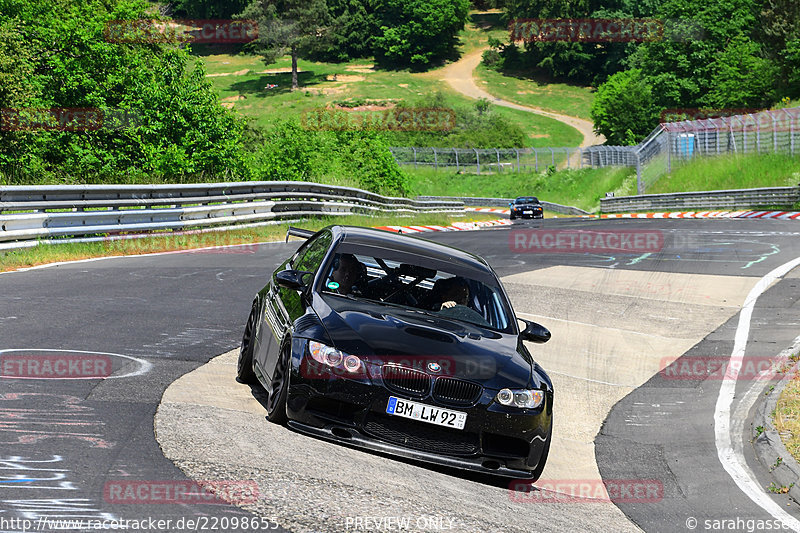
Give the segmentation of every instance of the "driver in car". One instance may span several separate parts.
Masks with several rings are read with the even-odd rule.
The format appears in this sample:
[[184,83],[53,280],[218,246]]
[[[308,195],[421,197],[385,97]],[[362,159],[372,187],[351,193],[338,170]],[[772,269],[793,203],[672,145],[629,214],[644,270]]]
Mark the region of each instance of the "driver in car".
[[333,269],[330,276],[330,281],[338,285],[332,286],[329,281],[328,288],[334,289],[340,294],[361,294],[361,290],[364,285],[367,278],[366,270],[366,266],[357,259],[353,254],[346,253],[340,254],[335,258]]
[[469,288],[466,280],[460,277],[451,277],[453,278],[442,279],[437,281],[434,287],[434,293],[438,295],[441,302],[441,304],[437,310],[441,310],[455,307],[456,305],[467,306],[469,295]]

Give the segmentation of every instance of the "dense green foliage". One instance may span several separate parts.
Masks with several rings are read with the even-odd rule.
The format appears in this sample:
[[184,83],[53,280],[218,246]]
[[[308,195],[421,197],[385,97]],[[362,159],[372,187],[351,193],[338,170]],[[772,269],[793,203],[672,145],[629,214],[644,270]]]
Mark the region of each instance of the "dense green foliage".
[[355,186],[383,194],[394,195],[406,193],[405,177],[392,157],[384,137],[378,133],[366,131],[309,131],[293,120],[287,120],[266,131],[252,130],[248,132],[246,143],[251,154],[250,166],[253,179],[273,180],[320,181],[327,177],[347,177],[341,183]]
[[[507,20],[530,18],[600,18],[656,18],[663,26],[663,38],[641,42],[602,42],[598,43],[562,42],[494,43],[496,52],[487,54],[485,64],[501,70],[536,72],[584,84],[618,84],[622,78],[610,79],[615,73],[629,69],[640,69],[644,87],[651,87],[649,101],[642,103],[650,120],[634,128],[630,120],[639,120],[643,116],[612,116],[620,111],[618,103],[608,98],[595,103],[596,128],[614,142],[625,140],[629,129],[638,142],[657,124],[657,114],[651,113],[653,105],[661,110],[678,108],[731,109],[770,107],[785,97],[797,98],[800,94],[800,2],[793,0],[508,0],[504,3]],[[618,87],[610,87],[606,94],[618,92]]]
[[641,71],[637,69],[633,69],[614,74],[608,81],[600,87],[593,103],[591,113],[598,132],[606,137],[608,143],[612,145],[633,145],[640,139],[650,133],[651,125],[659,117],[659,109],[653,102],[652,88],[645,79]]
[[266,63],[272,63],[276,57],[288,53],[305,58],[339,61],[372,56],[382,67],[426,69],[437,62],[454,55],[459,31],[463,29],[468,17],[469,0],[252,0],[241,16],[260,21],[259,41],[247,47],[249,51],[263,56]]
[[171,3],[172,10],[171,15],[176,18],[184,17],[196,19],[229,19],[244,10],[248,4],[248,0],[173,0]]
[[66,182],[75,181],[135,180],[145,175],[171,180],[198,179],[210,175],[241,175],[244,168],[238,145],[242,125],[222,108],[205,80],[202,68],[189,68],[187,51],[169,43],[128,43],[110,42],[104,38],[104,29],[109,21],[145,17],[150,4],[137,0],[71,2],[66,0],[44,3],[19,0],[0,0],[0,80],[0,108],[9,108],[40,117],[51,117],[47,109],[100,109],[107,115],[126,112],[128,119],[117,127],[73,128],[85,131],[64,131],[63,127],[27,129],[17,127],[4,116],[5,131],[0,131],[0,174],[8,184],[23,180],[44,180],[55,177]]
[[468,16],[469,4],[468,0],[373,0],[372,8],[379,18],[379,31],[373,40],[374,44],[373,51],[376,61],[385,66],[410,66],[417,69],[427,68],[434,60],[446,58],[455,49],[457,33],[464,28]]

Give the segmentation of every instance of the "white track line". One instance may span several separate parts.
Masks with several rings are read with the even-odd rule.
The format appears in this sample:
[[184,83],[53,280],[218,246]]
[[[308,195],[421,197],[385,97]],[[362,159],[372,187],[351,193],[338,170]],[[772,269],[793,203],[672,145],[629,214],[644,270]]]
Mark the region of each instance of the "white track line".
[[732,369],[731,378],[722,381],[715,409],[715,441],[720,462],[736,484],[751,500],[775,518],[796,531],[800,531],[800,521],[789,514],[764,491],[748,468],[742,451],[734,448],[731,427],[731,410],[739,372],[745,353],[754,306],[759,296],[769,288],[772,283],[800,264],[800,256],[776,268],[759,280],[749,293],[742,308],[738,325],[736,330],[734,346],[727,368]]

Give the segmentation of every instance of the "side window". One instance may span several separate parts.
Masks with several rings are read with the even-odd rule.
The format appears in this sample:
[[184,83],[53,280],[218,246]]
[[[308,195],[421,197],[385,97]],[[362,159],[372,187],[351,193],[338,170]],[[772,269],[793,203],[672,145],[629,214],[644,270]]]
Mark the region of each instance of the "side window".
[[298,256],[293,263],[293,269],[314,272],[318,269],[332,241],[332,236],[329,232],[325,232],[299,252]]

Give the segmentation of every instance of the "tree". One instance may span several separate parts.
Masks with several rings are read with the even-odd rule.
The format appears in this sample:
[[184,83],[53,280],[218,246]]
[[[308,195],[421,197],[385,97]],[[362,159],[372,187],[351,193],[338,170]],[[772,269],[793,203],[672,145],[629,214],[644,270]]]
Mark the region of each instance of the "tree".
[[457,35],[464,27],[468,18],[469,0],[374,0],[372,8],[379,18],[380,29],[373,42],[374,54],[377,62],[384,66],[409,66],[418,70],[427,68],[435,61],[453,55],[457,41]]
[[[55,0],[49,3],[20,0],[0,0],[0,79],[0,107],[15,107],[19,113],[41,113],[47,109],[92,109],[108,118],[114,110],[126,113],[133,119],[117,128],[105,123],[99,129],[83,128],[79,131],[34,129],[0,133],[0,169],[8,179],[28,176],[43,179],[50,175],[67,182],[135,179],[140,178],[176,180],[202,176],[239,175],[244,172],[239,146],[241,124],[219,104],[201,68],[191,68],[188,53],[174,42],[111,42],[103,32],[111,21],[149,19],[153,17],[150,4],[140,0]],[[13,56],[16,64],[6,62],[5,54]]]
[[772,61],[760,56],[761,47],[744,35],[735,36],[725,49],[717,57],[712,68],[713,84],[704,101],[709,107],[719,109],[730,108],[767,107],[777,100],[775,86],[775,81],[780,74],[778,66]]
[[261,56],[265,64],[269,65],[288,53],[291,57],[292,67],[292,89],[296,90],[299,86],[298,82],[297,63],[298,57],[308,55],[322,48],[325,39],[329,38],[328,27],[330,23],[330,14],[325,0],[253,0],[239,17],[245,19],[255,19],[259,24],[258,38],[244,47],[251,53]]
[[800,40],[800,3],[796,0],[760,0],[758,8],[758,23],[755,39],[763,45],[763,49],[767,57],[775,62],[780,70],[777,84],[778,90],[783,92],[792,97],[800,96],[800,85],[798,81],[798,63],[794,60],[797,44]]
[[612,75],[607,82],[599,87],[591,108],[591,115],[595,125],[595,131],[605,136],[609,145],[621,145],[634,144],[645,138],[657,124],[661,109],[655,105],[651,87],[649,86],[640,70],[632,69]]
[[[680,107],[700,108],[723,102],[737,101],[749,107],[754,107],[762,103],[763,98],[741,98],[732,94],[736,89],[734,80],[740,77],[735,71],[754,66],[766,67],[766,63],[757,60],[762,54],[760,47],[753,45],[750,36],[756,24],[756,0],[722,0],[711,2],[704,0],[665,0],[659,10],[661,19],[673,21],[665,30],[664,38],[660,41],[644,43],[632,54],[628,61],[631,66],[642,70],[647,80],[653,87],[657,103],[667,108]],[[749,59],[743,59],[744,64],[737,67],[734,55],[738,53],[746,54]],[[697,31],[698,27],[702,29],[702,38],[691,38]]]
[[347,61],[351,59],[372,56],[374,36],[378,33],[378,15],[371,9],[370,0],[327,0],[331,21],[327,38],[320,43],[319,50],[312,53],[314,58],[326,61]]

